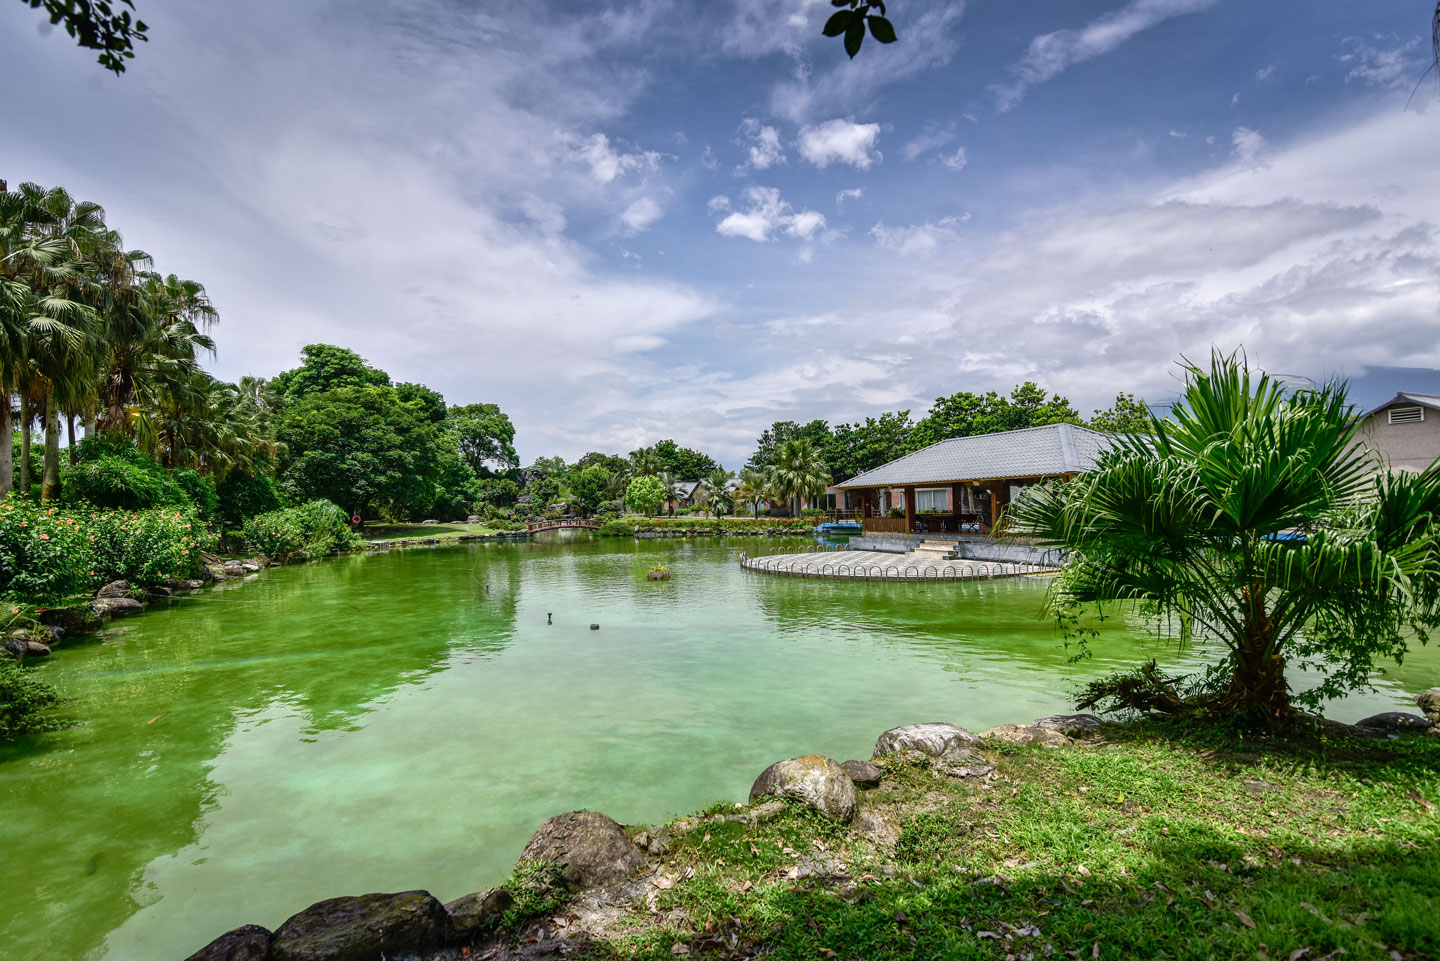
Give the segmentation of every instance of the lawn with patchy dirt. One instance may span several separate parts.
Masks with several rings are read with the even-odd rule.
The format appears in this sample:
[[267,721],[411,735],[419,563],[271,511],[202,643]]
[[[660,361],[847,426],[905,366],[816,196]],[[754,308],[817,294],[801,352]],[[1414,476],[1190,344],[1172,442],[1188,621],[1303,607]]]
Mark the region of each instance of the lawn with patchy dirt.
[[623,894],[564,903],[521,872],[507,885],[520,900],[505,916],[503,936],[464,954],[471,958],[566,957],[606,958],[945,959],[1112,958],[1167,959],[1435,959],[1440,951],[1440,736],[1361,737],[1318,728],[1283,739],[1148,724],[1106,727],[1102,736],[1057,749],[990,747],[991,775],[955,779],[914,755],[885,757],[881,784],[861,793],[855,822],[844,826],[796,805],[723,806],[670,824],[670,846]]

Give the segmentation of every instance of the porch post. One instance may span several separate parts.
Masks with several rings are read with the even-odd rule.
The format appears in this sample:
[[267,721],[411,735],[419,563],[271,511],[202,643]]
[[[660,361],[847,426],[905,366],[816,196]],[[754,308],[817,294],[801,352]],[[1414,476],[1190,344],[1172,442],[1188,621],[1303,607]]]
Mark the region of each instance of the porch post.
[[915,489],[912,485],[904,487],[905,507],[905,521],[907,534],[913,533],[915,529]]
[[993,482],[989,487],[991,494],[991,526],[992,530],[998,522],[1001,511],[1008,502],[1008,489],[1009,485],[1008,480]]

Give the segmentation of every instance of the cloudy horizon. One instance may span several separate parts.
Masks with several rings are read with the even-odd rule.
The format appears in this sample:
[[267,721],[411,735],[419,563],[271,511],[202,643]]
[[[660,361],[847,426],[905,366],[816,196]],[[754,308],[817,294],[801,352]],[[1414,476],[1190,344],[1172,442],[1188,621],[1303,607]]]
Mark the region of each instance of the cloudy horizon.
[[203,282],[221,313],[214,373],[229,380],[293,368],[305,343],[349,346],[398,380],[426,382],[453,403],[496,402],[514,419],[521,458],[627,450],[668,436],[738,466],[773,420],[849,421],[908,407],[918,418],[937,396],[1038,382],[1088,413],[1126,390],[1160,403],[1174,393],[1177,359],[1243,347],[1254,364],[1293,377],[1349,376],[1366,405],[1404,389],[1440,390],[1440,171],[1436,171],[1437,84],[1427,83],[1406,103],[1429,58],[1426,11],[1331,2],[1307,5],[1307,17],[1232,0],[1093,0],[1015,5],[947,2],[892,7],[900,43],[866,45],[854,62],[818,31],[831,6],[823,0],[637,0],[625,3],[496,5],[434,1],[200,6],[136,0],[153,36],[119,79],[23,5],[0,7],[0,77],[26,95],[7,98],[0,178],[61,186],[102,204],[129,244],[152,253],[159,269]]

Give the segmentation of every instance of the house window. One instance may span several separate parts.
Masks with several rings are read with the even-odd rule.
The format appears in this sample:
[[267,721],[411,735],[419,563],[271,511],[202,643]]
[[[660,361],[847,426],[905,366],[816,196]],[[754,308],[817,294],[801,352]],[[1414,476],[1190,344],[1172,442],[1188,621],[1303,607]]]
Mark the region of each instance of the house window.
[[916,512],[921,513],[948,513],[950,509],[948,498],[948,491],[943,488],[938,489],[919,489],[915,491],[916,501]]
[[1424,410],[1421,406],[1391,407],[1388,412],[1388,423],[1393,424],[1421,423],[1424,419]]

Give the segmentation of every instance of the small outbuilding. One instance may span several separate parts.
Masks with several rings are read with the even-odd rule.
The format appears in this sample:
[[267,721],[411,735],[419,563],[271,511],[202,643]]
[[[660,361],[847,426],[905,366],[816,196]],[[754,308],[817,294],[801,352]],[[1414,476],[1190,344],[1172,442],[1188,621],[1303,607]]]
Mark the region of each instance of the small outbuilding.
[[944,440],[834,485],[843,494],[845,510],[860,519],[865,533],[989,533],[1003,509],[1023,488],[1055,479],[1067,479],[1092,468],[1100,454],[1114,442],[1112,435],[1069,424],[1058,424]]

